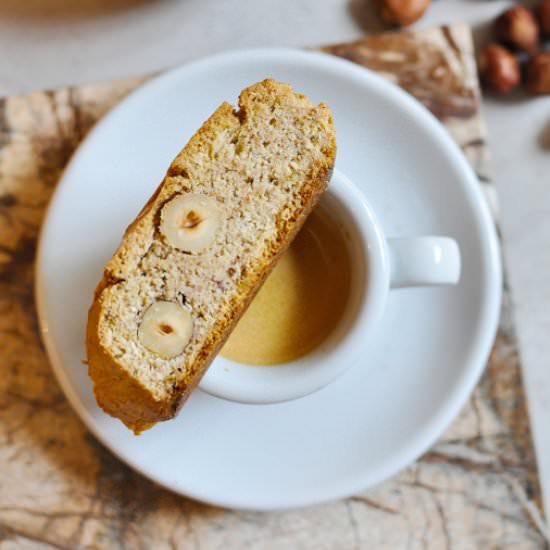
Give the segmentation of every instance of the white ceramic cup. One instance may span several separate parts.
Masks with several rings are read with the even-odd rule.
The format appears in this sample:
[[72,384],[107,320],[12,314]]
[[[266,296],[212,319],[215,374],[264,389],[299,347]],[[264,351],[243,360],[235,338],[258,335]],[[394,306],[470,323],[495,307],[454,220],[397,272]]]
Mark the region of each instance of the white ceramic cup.
[[240,364],[218,356],[200,383],[200,388],[211,395],[236,402],[254,404],[267,404],[287,401],[305,396],[324,387],[357,362],[366,340],[373,338],[385,308],[389,290],[393,288],[455,284],[459,281],[461,265],[458,245],[452,238],[440,236],[425,236],[406,238],[387,238],[361,191],[341,173],[335,171],[327,192],[321,200],[350,238],[349,245],[352,263],[351,290],[347,307],[341,320],[332,332],[319,346],[300,358],[274,366],[255,366]]

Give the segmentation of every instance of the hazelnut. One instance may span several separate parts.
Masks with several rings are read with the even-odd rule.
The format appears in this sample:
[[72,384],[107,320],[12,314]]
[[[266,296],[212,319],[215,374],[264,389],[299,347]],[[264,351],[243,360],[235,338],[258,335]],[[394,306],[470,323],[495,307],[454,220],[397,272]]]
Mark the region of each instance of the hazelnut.
[[215,241],[216,235],[223,221],[223,215],[214,198],[199,194],[187,193],[178,195],[166,203],[161,212],[161,217],[159,229],[167,244],[177,249],[188,253],[201,252]]
[[543,0],[537,7],[535,11],[540,27],[541,34],[546,38],[550,38],[550,0]]
[[394,26],[406,26],[412,24],[420,18],[431,4],[431,0],[376,0],[376,7],[381,17],[385,23]]
[[496,44],[491,44],[482,51],[479,57],[479,69],[482,82],[490,89],[498,93],[504,94],[508,92],[518,84],[520,80],[520,70],[518,61],[515,56],[503,47]]
[[525,69],[525,83],[528,90],[533,94],[538,94],[542,95],[546,94],[550,94],[550,52],[542,52],[533,56],[527,63]]
[[533,54],[538,48],[539,44],[539,30],[537,21],[531,11],[526,8],[518,6],[513,8],[508,9],[497,18],[495,24],[495,32],[499,41],[515,49],[522,50]]

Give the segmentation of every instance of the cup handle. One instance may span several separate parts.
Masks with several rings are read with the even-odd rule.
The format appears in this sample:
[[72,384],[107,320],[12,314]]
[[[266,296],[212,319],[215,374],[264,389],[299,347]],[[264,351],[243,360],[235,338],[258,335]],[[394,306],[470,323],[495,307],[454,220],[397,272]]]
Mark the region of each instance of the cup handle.
[[461,267],[461,260],[460,251],[457,243],[453,238],[436,236],[424,236],[413,238],[388,238],[388,244],[390,263],[390,287],[395,288],[440,285],[453,285],[459,282]]

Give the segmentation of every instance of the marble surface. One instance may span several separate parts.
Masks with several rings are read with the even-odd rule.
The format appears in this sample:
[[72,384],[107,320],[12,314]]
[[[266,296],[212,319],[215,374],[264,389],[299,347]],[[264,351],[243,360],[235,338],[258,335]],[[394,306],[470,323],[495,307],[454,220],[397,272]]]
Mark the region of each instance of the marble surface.
[[[257,45],[310,45],[355,39],[374,26],[362,1],[326,0],[279,1],[276,10],[269,1],[177,0],[83,0],[77,3],[67,0],[0,0],[0,94],[11,94],[68,83],[100,80],[156,70],[222,49]],[[501,203],[501,222],[523,367],[543,489],[550,496],[550,375],[546,360],[549,354],[550,301],[550,259],[545,253],[550,235],[550,202],[547,198],[550,162],[550,98],[529,99],[517,94],[509,100],[484,100],[497,187]],[[439,0],[417,27],[459,20],[470,21],[479,40],[484,40],[486,23],[511,2],[496,0],[490,2]],[[248,546],[261,541],[261,528],[275,524],[281,534],[272,544],[300,540],[300,532],[311,531],[320,517],[315,509],[308,516],[309,520],[296,521],[284,513],[272,520],[258,521],[249,530]],[[34,525],[33,530],[20,534],[19,547],[34,547],[33,538],[43,525],[61,524],[66,533],[83,519],[66,509],[52,506],[49,520],[47,514],[27,519],[33,509],[18,511],[24,525]],[[78,476],[76,453],[67,450],[56,463],[54,450],[49,455],[49,467],[36,467],[37,479],[45,481],[45,492],[56,490],[54,502],[73,492],[69,482],[61,482],[51,473],[65,465],[72,476]],[[119,495],[125,483],[135,480],[131,472],[109,472],[114,459],[103,455],[106,464],[80,477],[101,480],[101,492],[110,486]],[[417,529],[432,533],[436,527],[426,525],[425,509],[437,510],[438,497],[419,511],[421,518],[403,520],[399,541],[409,540]],[[65,416],[68,425],[78,425],[56,391],[42,403]],[[21,212],[20,226],[33,225],[29,221],[40,207],[31,201]],[[191,506],[178,500],[179,511],[166,511],[166,525],[171,525]],[[38,385],[52,386],[47,369],[31,376]],[[507,522],[497,519],[484,542],[498,531],[507,532]],[[379,529],[367,520],[360,535],[375,537]],[[75,494],[75,498],[92,497],[92,481]],[[153,499],[163,511],[173,497],[167,495]],[[84,523],[87,534],[99,516],[95,510]],[[139,480],[136,492],[146,496],[150,486]],[[28,360],[31,366],[43,361],[40,348],[32,348],[39,358]],[[17,254],[18,262],[28,262],[29,251],[24,249]],[[27,289],[19,287],[19,300],[30,302]],[[204,517],[192,529],[202,534],[207,521]],[[121,497],[132,518],[137,506]],[[445,502],[460,512],[458,495]],[[343,538],[342,547],[358,546],[356,539]],[[80,432],[78,438],[95,450],[97,446]],[[24,492],[23,508],[34,501],[33,495]],[[32,320],[15,308],[15,313],[23,324]],[[331,547],[330,531],[322,531],[322,540]],[[25,481],[28,472],[24,471],[9,484]],[[15,358],[28,350],[20,345],[12,353]],[[31,464],[33,457],[16,446],[24,459]],[[49,502],[47,493],[37,505],[38,510]],[[340,503],[339,512],[348,514],[349,504]],[[240,514],[246,532],[249,516]],[[6,538],[1,547],[16,547]],[[8,499],[2,506],[13,507],[15,503]],[[188,536],[190,547],[198,537]],[[24,381],[16,379],[16,387],[23,387]],[[540,544],[540,538],[534,538],[530,545]],[[486,524],[482,520],[478,527],[482,532]],[[1,538],[8,527],[0,527]],[[41,435],[34,440],[40,448]],[[142,522],[145,530],[151,519]],[[126,535],[136,537],[131,528]],[[516,537],[516,547],[524,547]],[[345,521],[340,516],[335,526]],[[181,526],[179,533],[189,532]],[[354,523],[348,518],[347,528]],[[42,439],[47,441],[47,429]]]

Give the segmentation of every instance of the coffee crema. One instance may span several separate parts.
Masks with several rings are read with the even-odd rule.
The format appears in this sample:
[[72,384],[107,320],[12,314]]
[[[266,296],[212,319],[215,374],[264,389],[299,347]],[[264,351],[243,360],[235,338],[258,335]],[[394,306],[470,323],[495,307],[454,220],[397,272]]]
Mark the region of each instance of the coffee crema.
[[278,263],[237,325],[220,353],[223,357],[241,363],[253,365],[275,365],[296,359],[306,354],[323,342],[339,323],[349,301],[352,268],[348,242],[345,231],[327,208],[321,204],[311,214],[298,235]]

